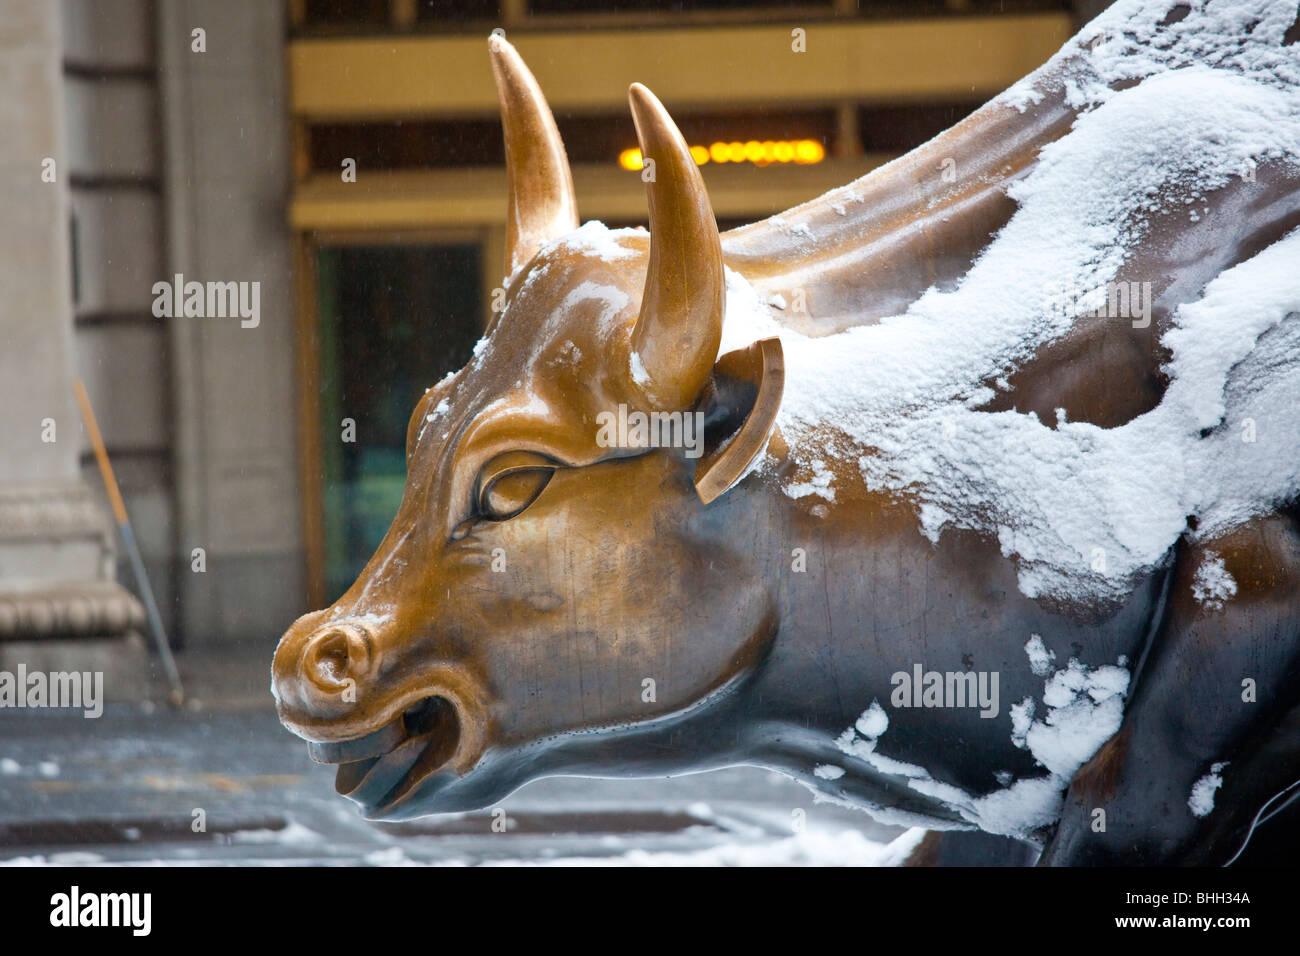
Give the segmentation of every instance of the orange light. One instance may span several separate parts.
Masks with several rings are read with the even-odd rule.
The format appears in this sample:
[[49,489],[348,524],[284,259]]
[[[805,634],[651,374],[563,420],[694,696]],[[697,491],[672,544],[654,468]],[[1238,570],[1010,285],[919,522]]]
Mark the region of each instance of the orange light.
[[[803,165],[819,163],[825,159],[826,150],[820,141],[809,139],[790,141],[751,141],[713,142],[709,146],[693,145],[689,147],[692,157],[697,165],[747,162],[760,167],[775,163],[779,164],[794,163]],[[624,170],[635,171],[642,169],[642,158],[639,148],[624,149],[618,156],[618,163]]]
[[795,162],[805,164],[811,164],[821,162],[825,155],[824,147],[818,142],[814,140],[800,140],[795,145]]
[[[640,171],[643,167],[643,162],[641,152],[638,148],[629,148],[620,152],[618,159],[619,164],[623,169],[631,171]],[[710,152],[708,148],[698,145],[689,147],[693,159],[697,165],[704,165],[710,161]]]
[[639,148],[630,148],[622,151],[619,155],[618,160],[621,167],[626,170],[635,171],[642,169],[643,166],[641,152]]

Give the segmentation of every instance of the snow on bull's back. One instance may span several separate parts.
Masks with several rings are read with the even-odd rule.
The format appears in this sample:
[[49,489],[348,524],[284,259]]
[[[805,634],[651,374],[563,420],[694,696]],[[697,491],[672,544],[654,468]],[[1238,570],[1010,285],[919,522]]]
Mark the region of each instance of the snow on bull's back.
[[1059,84],[1066,91],[1068,104],[1074,107],[1092,106],[1109,98],[1119,86],[1164,72],[1196,65],[1209,65],[1219,70],[1238,73],[1281,86],[1300,84],[1300,61],[1284,42],[1298,12],[1293,0],[1118,0],[1089,24],[1042,68],[1012,87],[999,99],[1021,110],[1040,99],[1043,85]]
[[[1018,209],[953,290],[930,289],[898,316],[813,339],[780,326],[775,313],[737,276],[730,274],[723,350],[779,333],[786,355],[786,386],[779,424],[806,481],[786,493],[836,500],[817,463],[833,448],[858,447],[860,472],[869,490],[910,496],[922,531],[936,541],[946,525],[988,533],[1017,564],[1021,591],[1032,597],[1107,600],[1124,596],[1139,574],[1159,563],[1195,514],[1206,537],[1296,494],[1300,480],[1300,230],[1213,278],[1198,298],[1177,308],[1161,344],[1169,350],[1169,385],[1159,406],[1119,427],[1104,429],[1086,422],[1042,422],[1032,413],[980,411],[1000,380],[1070,329],[1079,310],[1061,308],[1062,300],[1095,309],[1156,216],[1193,215],[1212,193],[1266,163],[1300,169],[1300,45],[1281,46],[1282,29],[1296,17],[1296,2],[1197,4],[1168,48],[1152,51],[1132,37],[1164,17],[1172,3],[1121,3],[1088,29],[1108,36],[1071,80],[1071,96],[1085,108],[1068,134],[1043,149],[1033,170],[1007,188]],[[1243,450],[1237,424],[1248,419],[1270,427],[1270,441]],[[1002,98],[1013,106],[1033,88],[1032,76]],[[1147,79],[1117,91],[1106,83],[1143,76]]]

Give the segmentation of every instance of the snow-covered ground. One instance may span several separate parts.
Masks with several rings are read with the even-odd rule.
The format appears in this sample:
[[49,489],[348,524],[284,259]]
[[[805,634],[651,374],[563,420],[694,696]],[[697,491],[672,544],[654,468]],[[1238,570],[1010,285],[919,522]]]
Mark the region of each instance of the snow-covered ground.
[[269,708],[175,711],[112,703],[98,721],[51,711],[7,712],[0,721],[0,865],[526,865],[735,866],[770,865],[890,866],[899,864],[922,838],[922,831],[885,827],[854,811],[814,801],[807,789],[777,774],[749,767],[669,779],[625,781],[558,778],[532,783],[494,808],[475,813],[445,815],[402,824],[374,825],[361,819],[352,805],[332,791],[332,768],[311,763],[302,744],[281,728]]

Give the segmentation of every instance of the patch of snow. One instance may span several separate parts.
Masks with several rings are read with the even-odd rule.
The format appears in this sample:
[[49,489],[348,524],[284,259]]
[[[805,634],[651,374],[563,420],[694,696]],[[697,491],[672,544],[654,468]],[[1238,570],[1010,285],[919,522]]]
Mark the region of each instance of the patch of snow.
[[388,622],[392,617],[391,609],[387,612],[382,614],[372,611],[366,612],[359,615],[352,615],[349,619],[375,627],[378,627]]
[[638,258],[642,253],[635,249],[625,247],[616,240],[623,236],[636,235],[643,239],[646,235],[645,231],[638,228],[610,229],[599,221],[593,220],[585,223],[576,230],[567,234],[545,247],[558,246],[588,257],[595,257],[606,263]]
[[645,368],[639,353],[634,350],[630,353],[629,365],[633,381],[640,386],[644,386],[648,384],[650,380],[647,370]]
[[832,780],[838,779],[846,773],[843,768],[835,765],[827,764],[822,764],[814,767],[814,774],[818,777],[823,779]]
[[715,813],[712,807],[708,803],[701,801],[695,801],[685,806],[685,811],[688,815],[703,821],[710,821],[715,819]]
[[278,829],[264,828],[234,831],[230,836],[233,843],[246,844],[272,844],[302,846],[318,845],[322,839],[321,835],[296,821],[290,820],[285,827]]
[[878,701],[873,700],[872,705],[859,717],[854,726],[857,732],[864,737],[875,739],[883,735],[888,729],[888,716]]
[[[878,771],[903,777],[909,787],[957,811],[969,824],[989,832],[1023,837],[1033,830],[1053,822],[1059,815],[1064,787],[1052,778],[1019,781],[983,797],[974,797],[957,787],[934,779],[924,768],[888,757],[876,752],[880,734],[887,728],[887,717],[877,701],[873,701],[872,707],[835,742],[842,751],[863,761]],[[861,809],[882,823],[902,823],[905,819],[917,817],[894,809],[825,798]],[[933,829],[961,829],[966,827],[944,821],[927,819],[921,824]],[[865,730],[881,732],[875,735],[861,733]]]
[[923,502],[918,510],[918,516],[921,531],[933,544],[937,544],[941,536],[943,527],[952,521],[952,516],[942,508],[932,502]]
[[363,857],[363,862],[368,865],[389,867],[404,866],[418,866],[418,863],[410,859],[400,847],[393,847],[370,852]]
[[0,775],[11,776],[21,773],[22,768],[18,761],[8,757],[0,758]]
[[444,397],[438,403],[430,413],[426,415],[417,434],[416,439],[417,442],[421,440],[425,431],[429,424],[447,415],[450,410],[450,405],[448,399]]
[[1024,700],[1011,706],[1009,713],[1012,726],[1011,740],[1015,746],[1023,749],[1027,744],[1027,737],[1029,730],[1032,725],[1035,712],[1035,703],[1033,698],[1025,698]]
[[792,482],[784,486],[783,491],[788,497],[795,499],[815,495],[831,502],[835,501],[835,491],[832,485],[833,475],[823,459],[815,459],[808,463],[814,475],[809,480],[801,482]]
[[1055,653],[1046,648],[1040,635],[1034,633],[1024,647],[1028,656],[1032,673],[1039,677],[1046,677],[1052,669],[1052,662],[1055,658]]
[[1193,596],[1197,601],[1210,610],[1221,610],[1226,602],[1237,593],[1237,582],[1226,569],[1222,556],[1209,552],[1203,558],[1195,573],[1192,585]]
[[[1068,104],[1076,109],[1102,104],[1117,95],[1116,87],[1126,82],[1209,63],[1221,71],[1249,76],[1281,87],[1300,83],[1300,62],[1281,45],[1283,36],[1298,14],[1295,0],[1217,0],[1178,3],[1171,0],[1119,0],[1092,21],[1043,66],[998,97],[998,101],[1022,111],[1042,99],[1047,89],[1058,88],[1068,91]],[[1165,23],[1171,10],[1181,5],[1187,14],[1177,23]]]
[[600,314],[595,321],[603,325],[608,323],[619,315],[626,307],[630,300],[626,292],[615,286],[589,281],[583,281],[573,288],[559,304],[555,311],[556,318],[561,318],[580,304],[596,301],[601,304]]
[[1228,766],[1228,762],[1216,762],[1211,767],[1211,771],[1196,781],[1189,796],[1188,805],[1193,815],[1199,818],[1207,816],[1214,808],[1216,791],[1222,786],[1221,772]]
[[698,850],[682,851],[657,851],[632,850],[620,855],[601,857],[558,857],[547,860],[486,860],[483,866],[648,866],[661,867],[684,866],[694,867],[803,866],[852,866],[891,867],[901,865],[913,852],[926,833],[922,828],[910,829],[887,844],[872,841],[856,830],[835,831],[810,828],[789,838],[748,843],[726,843]]
[[1033,720],[1024,735],[1024,745],[1040,763],[1054,775],[1066,781],[1120,728],[1130,676],[1126,669],[1117,665],[1105,665],[1091,669],[1072,657],[1066,667],[1054,671],[1046,681],[1042,700],[1047,709],[1043,720]]
[[764,338],[781,337],[783,341],[788,332],[772,315],[768,303],[764,302],[748,281],[732,269],[724,267],[726,286],[724,322],[719,350],[719,355],[745,347]]
[[[1043,699],[1045,717],[1035,721],[1035,702],[1031,697],[1010,708],[1013,745],[1028,749],[1049,772],[1044,776],[1016,780],[1004,770],[994,776],[1002,788],[978,797],[933,777],[925,768],[888,757],[879,752],[880,739],[888,728],[888,717],[877,701],[835,741],[840,750],[879,771],[905,778],[909,787],[956,811],[965,821],[987,832],[1023,838],[1059,819],[1066,789],[1075,773],[1120,726],[1130,676],[1122,666],[1108,665],[1091,668],[1072,658],[1066,668],[1051,670],[1051,657],[1040,640],[1030,639],[1025,650],[1036,675],[1045,677]],[[881,807],[861,807],[881,822],[893,822]]]

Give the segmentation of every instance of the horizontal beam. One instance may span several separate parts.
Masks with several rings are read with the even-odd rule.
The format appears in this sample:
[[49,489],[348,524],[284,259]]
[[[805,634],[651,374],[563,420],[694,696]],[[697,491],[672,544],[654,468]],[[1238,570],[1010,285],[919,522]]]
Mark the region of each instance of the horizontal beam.
[[[506,213],[506,177],[502,168],[465,169],[359,174],[356,183],[343,183],[337,175],[314,177],[296,186],[290,208],[290,225],[296,230],[389,230],[503,225]],[[702,170],[716,217],[726,219],[760,219],[847,184],[894,157],[883,154],[870,154],[849,159],[835,159],[811,166],[788,166],[706,165]],[[580,214],[584,220],[641,221],[646,218],[645,191],[639,172],[626,171],[613,165],[579,164],[572,169]]]
[[[626,109],[626,89],[633,80],[649,85],[670,108],[857,101],[967,100],[996,94],[1045,62],[1074,32],[1067,13],[989,17],[968,17],[878,22],[832,21],[806,24],[806,52],[792,52],[791,25],[510,34],[538,78],[554,110],[600,111]],[[289,44],[291,110],[298,118],[329,120],[494,113],[496,100],[484,36],[298,39]]]

